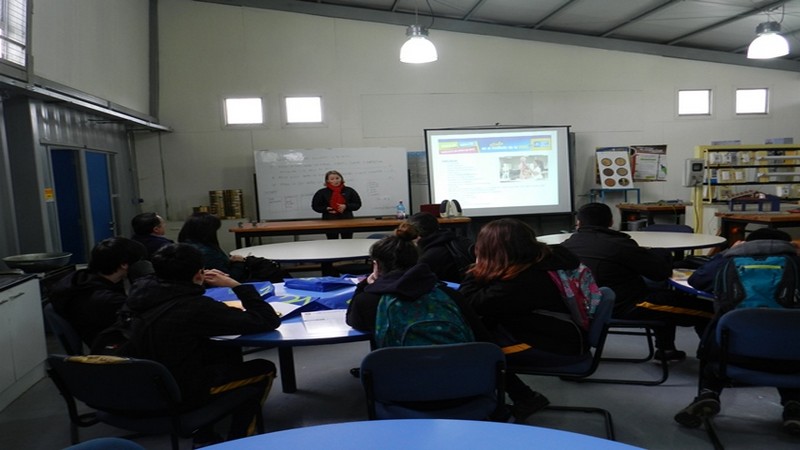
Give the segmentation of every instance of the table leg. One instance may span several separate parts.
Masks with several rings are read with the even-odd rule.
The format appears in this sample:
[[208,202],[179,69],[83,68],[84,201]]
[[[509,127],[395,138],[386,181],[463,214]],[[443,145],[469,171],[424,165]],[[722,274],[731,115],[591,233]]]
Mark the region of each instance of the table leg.
[[293,351],[292,347],[279,347],[278,352],[282,389],[284,393],[293,393],[297,390],[294,364]]

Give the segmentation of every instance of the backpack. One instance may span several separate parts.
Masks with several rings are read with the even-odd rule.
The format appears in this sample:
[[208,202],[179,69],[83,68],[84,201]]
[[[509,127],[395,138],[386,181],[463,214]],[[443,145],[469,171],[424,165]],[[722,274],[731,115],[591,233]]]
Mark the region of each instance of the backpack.
[[470,267],[475,261],[475,260],[471,247],[471,242],[467,239],[463,238],[451,239],[445,243],[445,247],[452,258],[460,279],[451,281],[461,281]]
[[179,298],[165,302],[140,314],[125,307],[118,313],[118,318],[116,322],[99,333],[93,342],[90,350],[91,354],[131,357],[143,357],[146,351],[142,348],[145,332],[150,324],[178,303]]
[[274,283],[282,282],[287,278],[293,278],[286,271],[281,268],[280,264],[275,261],[265,258],[253,256],[246,256],[245,262],[246,272],[246,277],[247,281],[268,281]]
[[798,269],[796,261],[788,255],[772,255],[770,256],[735,256],[725,262],[716,275],[714,291],[718,310],[725,311],[742,308],[800,308],[800,296],[798,292]]
[[413,301],[405,301],[392,294],[384,294],[380,299],[377,309],[375,332],[375,340],[377,348],[397,346],[416,346],[471,342],[475,340],[471,329],[466,323],[457,304],[439,287],[435,287],[432,291]]
[[602,294],[589,268],[582,263],[575,269],[561,269],[548,271],[549,276],[558,289],[570,313],[570,319],[584,331],[588,331],[594,313],[602,298]]

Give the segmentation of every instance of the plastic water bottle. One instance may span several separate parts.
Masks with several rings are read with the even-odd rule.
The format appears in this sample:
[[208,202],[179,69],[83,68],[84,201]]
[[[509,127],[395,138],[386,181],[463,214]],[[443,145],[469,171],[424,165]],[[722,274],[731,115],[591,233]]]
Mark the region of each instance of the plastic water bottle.
[[396,207],[396,217],[399,219],[404,219],[407,217],[406,208],[403,203],[403,201],[399,201]]

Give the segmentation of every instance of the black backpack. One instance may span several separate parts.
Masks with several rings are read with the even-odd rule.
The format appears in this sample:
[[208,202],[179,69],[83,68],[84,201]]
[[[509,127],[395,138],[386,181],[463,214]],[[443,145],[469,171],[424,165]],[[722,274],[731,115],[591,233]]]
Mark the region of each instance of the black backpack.
[[178,303],[182,297],[178,297],[147,310],[140,314],[124,306],[119,312],[116,322],[98,334],[93,343],[90,350],[91,354],[127,357],[143,357],[146,352],[142,347],[146,330],[150,324]]

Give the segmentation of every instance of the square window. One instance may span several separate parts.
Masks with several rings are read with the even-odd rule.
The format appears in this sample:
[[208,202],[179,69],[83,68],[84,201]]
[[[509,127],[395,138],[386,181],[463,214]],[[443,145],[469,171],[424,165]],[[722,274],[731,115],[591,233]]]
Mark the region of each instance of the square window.
[[225,125],[259,125],[264,124],[263,103],[261,98],[226,98],[224,102],[225,106]]
[[711,115],[711,90],[706,89],[704,90],[682,90],[678,91],[678,116],[691,115]]
[[768,89],[764,88],[760,88],[756,89],[736,89],[736,114],[766,114],[768,111],[767,107],[768,93]]
[[312,97],[285,97],[286,124],[317,123],[322,123],[322,112],[321,97],[316,96]]

